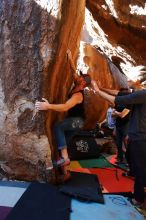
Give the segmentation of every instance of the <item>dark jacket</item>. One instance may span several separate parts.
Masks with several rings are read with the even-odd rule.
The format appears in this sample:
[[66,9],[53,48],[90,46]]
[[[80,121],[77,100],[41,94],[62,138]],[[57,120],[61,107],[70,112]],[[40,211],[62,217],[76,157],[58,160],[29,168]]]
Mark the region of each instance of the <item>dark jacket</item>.
[[[125,117],[121,118],[122,117],[117,117],[116,120],[116,127],[120,127],[118,128],[123,127],[127,127],[128,129],[128,125],[130,116],[130,111]],[[121,104],[116,104],[115,106],[115,110],[119,112],[121,112],[127,107],[125,105]],[[130,94],[130,92],[126,91],[120,91],[117,95],[117,96],[121,96]]]
[[120,96],[116,96],[115,100],[115,104],[118,105],[123,105],[127,106],[128,105],[132,105],[132,107],[130,117],[128,133],[130,139],[135,140],[137,140],[146,139],[146,89],[142,89],[144,90],[135,91],[134,93],[128,95]]

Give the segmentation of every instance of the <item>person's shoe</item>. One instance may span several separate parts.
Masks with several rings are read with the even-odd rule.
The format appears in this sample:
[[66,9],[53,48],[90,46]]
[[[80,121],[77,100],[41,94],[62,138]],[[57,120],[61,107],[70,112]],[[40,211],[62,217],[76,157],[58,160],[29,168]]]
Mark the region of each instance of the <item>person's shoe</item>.
[[128,172],[124,172],[123,171],[122,176],[132,178],[130,179],[134,179],[134,176],[132,175],[131,174],[129,171]]
[[135,205],[135,207],[140,214],[143,215],[144,219],[146,219],[146,212],[145,207],[144,209],[142,202],[141,205]]
[[123,160],[117,160],[116,163],[117,165],[124,164],[125,164]]
[[58,167],[64,166],[68,166],[70,163],[70,159],[69,158],[65,159],[62,157],[53,164]]
[[125,158],[121,158],[117,157],[117,159],[116,163],[118,164],[122,164],[126,166],[127,168],[128,166],[127,162]]
[[142,203],[138,201],[133,198],[132,197],[131,202],[135,207],[140,208],[142,207],[143,203]]
[[63,182],[65,182],[71,179],[71,175],[70,171],[68,171],[64,174],[63,178]]

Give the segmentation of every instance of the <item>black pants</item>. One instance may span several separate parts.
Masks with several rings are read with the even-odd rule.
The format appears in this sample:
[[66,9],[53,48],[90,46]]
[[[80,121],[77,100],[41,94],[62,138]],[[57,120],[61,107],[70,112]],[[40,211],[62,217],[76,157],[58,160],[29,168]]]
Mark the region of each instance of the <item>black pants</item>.
[[123,161],[124,155],[123,148],[122,150],[124,138],[126,137],[127,133],[127,125],[122,125],[124,126],[116,126],[116,141],[118,153],[118,158],[122,161]]
[[130,140],[128,145],[129,149],[130,156],[131,158],[131,162],[132,168],[134,172],[135,181],[134,186],[134,197],[137,201],[142,202],[144,202],[144,188],[146,185],[146,140]]

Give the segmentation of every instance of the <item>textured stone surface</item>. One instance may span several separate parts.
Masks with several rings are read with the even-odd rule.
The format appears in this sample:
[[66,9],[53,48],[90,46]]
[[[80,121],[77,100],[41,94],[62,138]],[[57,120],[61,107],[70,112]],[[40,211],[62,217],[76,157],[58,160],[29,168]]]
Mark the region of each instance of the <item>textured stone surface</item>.
[[[0,43],[0,107],[1,111],[0,116],[0,157],[2,161],[11,161],[22,160],[30,166],[32,163],[32,167],[40,161],[50,160],[50,145],[54,156],[54,153],[52,128],[54,121],[64,116],[50,111],[46,114],[43,112],[38,113],[32,121],[35,100],[39,100],[43,97],[47,98],[50,102],[61,102],[65,100],[72,78],[69,64],[66,55],[67,48],[70,48],[75,59],[76,59],[79,46],[80,35],[84,19],[85,1],[70,1],[48,0],[44,1],[34,0],[29,1],[25,0],[2,0],[0,3],[0,32],[1,34]],[[28,178],[29,180],[31,175],[29,172]],[[12,166],[13,162],[7,164]]]
[[46,74],[48,77],[48,65],[51,60],[55,46],[54,40],[56,36],[55,30],[57,23],[57,17],[59,4],[56,0],[56,5],[50,4],[54,1],[46,1],[46,7],[40,5],[38,1],[17,0],[13,1],[9,0],[2,0],[0,3],[0,30],[1,34],[0,45],[0,105],[1,112],[0,115],[0,158],[7,161],[21,159],[33,165],[37,164],[39,160],[45,161],[47,156],[50,155],[50,146],[46,135],[44,121],[45,115],[42,113],[37,114],[33,121],[32,118],[34,107],[34,103],[36,99],[40,99],[42,95],[43,80],[45,80]]

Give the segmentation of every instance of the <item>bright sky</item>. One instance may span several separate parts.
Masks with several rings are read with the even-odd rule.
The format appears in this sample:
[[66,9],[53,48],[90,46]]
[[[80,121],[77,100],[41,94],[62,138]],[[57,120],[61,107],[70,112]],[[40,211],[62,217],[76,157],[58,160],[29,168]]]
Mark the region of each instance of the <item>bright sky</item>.
[[[94,20],[90,12],[86,8],[85,15],[85,25],[83,29],[83,33],[84,37],[82,39],[83,41],[91,44],[92,45],[100,47],[103,52],[110,58],[114,55],[114,56],[121,57],[125,62],[126,63],[121,63],[121,68],[122,68],[124,73],[126,74],[129,79],[135,80],[139,78],[138,76],[140,72],[140,70],[144,67],[142,66],[135,66],[131,64],[135,62],[132,57],[128,54],[127,53],[122,47],[118,46],[112,46],[108,41],[108,37],[103,31],[100,27],[98,23]],[[110,0],[106,0],[106,1],[111,3],[111,11],[112,9],[112,1]],[[81,51],[82,49],[82,44],[81,46]],[[81,62],[82,61],[78,62],[81,63]]]
[[36,0],[34,1],[44,9],[46,9],[49,13],[51,10],[51,15],[54,15],[52,16],[57,17],[58,11],[57,9],[59,8],[59,0]]
[[145,7],[143,8],[136,5],[129,5],[130,9],[131,9],[130,12],[132,14],[142,15],[146,15],[146,4],[145,2]]
[[116,18],[118,18],[118,16],[114,7],[114,4],[112,0],[105,0],[105,1],[109,8],[112,15]]

